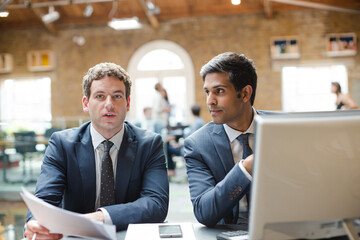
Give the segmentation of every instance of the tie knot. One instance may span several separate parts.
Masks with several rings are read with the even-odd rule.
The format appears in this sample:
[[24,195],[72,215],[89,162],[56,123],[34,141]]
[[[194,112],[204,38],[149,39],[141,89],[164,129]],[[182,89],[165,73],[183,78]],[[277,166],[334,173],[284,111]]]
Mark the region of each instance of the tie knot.
[[108,152],[106,153],[108,153],[113,145],[113,142],[112,142],[108,140],[105,140],[102,142],[104,146],[104,153]]
[[250,134],[251,133],[245,133],[247,134],[242,134],[237,137],[236,139],[238,140],[243,144],[244,143],[248,143],[248,138]]
[[240,141],[240,142],[243,148],[243,159],[244,159],[253,153],[253,152],[250,146],[249,145],[248,136],[249,138],[250,133],[245,133],[247,134],[242,134],[236,138]]

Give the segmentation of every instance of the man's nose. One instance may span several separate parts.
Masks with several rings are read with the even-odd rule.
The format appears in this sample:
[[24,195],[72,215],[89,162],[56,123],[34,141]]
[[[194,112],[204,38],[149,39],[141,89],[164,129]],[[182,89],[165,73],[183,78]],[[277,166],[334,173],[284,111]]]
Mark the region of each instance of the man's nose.
[[111,96],[109,96],[111,95],[107,96],[105,102],[105,106],[107,110],[111,110],[113,107],[113,101]]
[[210,105],[208,106],[212,105],[216,105],[217,101],[216,102],[216,97],[211,93],[209,93],[207,97],[207,105]]

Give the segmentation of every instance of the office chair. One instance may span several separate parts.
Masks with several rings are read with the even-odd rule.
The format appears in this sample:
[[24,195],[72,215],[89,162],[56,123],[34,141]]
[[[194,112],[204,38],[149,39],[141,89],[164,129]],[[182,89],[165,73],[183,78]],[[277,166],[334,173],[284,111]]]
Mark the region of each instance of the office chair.
[[[33,177],[33,171],[31,162],[33,157],[33,153],[37,153],[36,146],[37,142],[36,141],[36,135],[34,131],[23,131],[21,132],[14,132],[15,141],[14,143],[16,152],[22,155],[23,169],[22,174],[23,178],[22,181],[25,185],[29,183],[36,183],[36,177]],[[30,162],[29,163],[29,176],[27,176],[26,171],[26,162],[27,158]]]

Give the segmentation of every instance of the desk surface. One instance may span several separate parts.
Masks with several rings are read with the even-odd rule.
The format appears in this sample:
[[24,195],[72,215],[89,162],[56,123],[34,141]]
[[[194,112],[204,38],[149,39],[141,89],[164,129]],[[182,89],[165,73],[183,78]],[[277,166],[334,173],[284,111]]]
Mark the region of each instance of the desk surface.
[[[225,231],[229,231],[229,228],[224,227],[226,226],[215,228],[207,228],[207,227],[203,225],[198,223],[194,223],[193,225],[195,236],[197,240],[215,240],[218,233]],[[126,230],[121,231],[117,232],[117,240],[124,240],[126,236]],[[67,240],[72,240],[75,238],[69,237],[65,237],[62,239]]]

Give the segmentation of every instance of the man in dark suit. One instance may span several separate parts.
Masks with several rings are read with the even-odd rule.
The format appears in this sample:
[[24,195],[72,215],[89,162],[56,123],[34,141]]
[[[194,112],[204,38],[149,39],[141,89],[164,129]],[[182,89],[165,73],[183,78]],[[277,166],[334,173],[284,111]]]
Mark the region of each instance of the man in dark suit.
[[202,67],[200,73],[204,82],[204,89],[207,96],[207,104],[213,121],[206,125],[186,139],[184,143],[185,157],[191,197],[194,213],[198,221],[207,226],[211,227],[217,224],[242,224],[246,230],[248,223],[248,206],[244,196],[250,197],[249,193],[252,177],[252,164],[253,160],[252,149],[254,141],[254,117],[257,113],[253,107],[257,82],[257,75],[253,62],[244,56],[233,53],[224,53],[215,57]]
[[[117,230],[126,229],[129,223],[163,222],[166,217],[168,209],[168,193],[169,189],[163,145],[160,135],[136,127],[124,120],[129,109],[131,80],[125,70],[113,63],[101,63],[90,69],[83,79],[83,110],[89,113],[91,120],[78,128],[70,129],[54,133],[51,138],[45,154],[40,175],[37,182],[35,195],[49,203],[77,213],[81,213],[94,220],[116,225]],[[37,222],[29,212],[27,218],[25,235],[30,240],[35,232],[38,239],[59,239],[62,235],[51,233]]]

